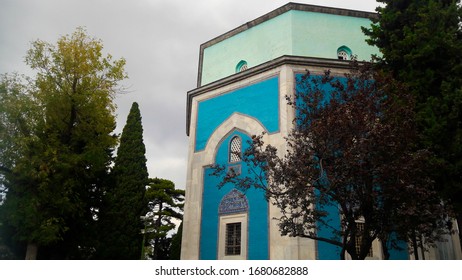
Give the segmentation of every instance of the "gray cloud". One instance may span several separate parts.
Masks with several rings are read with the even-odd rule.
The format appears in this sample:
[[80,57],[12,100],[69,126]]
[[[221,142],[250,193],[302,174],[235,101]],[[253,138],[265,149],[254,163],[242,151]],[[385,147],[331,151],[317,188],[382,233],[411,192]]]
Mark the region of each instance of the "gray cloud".
[[[23,61],[31,41],[39,39],[54,43],[59,36],[72,33],[77,26],[84,26],[90,35],[102,40],[106,51],[116,58],[123,57],[127,60],[126,70],[130,78],[122,83],[129,88],[129,93],[117,96],[117,132],[121,132],[131,105],[135,101],[139,103],[143,120],[144,140],[147,150],[149,176],[170,179],[180,188],[185,188],[188,141],[185,132],[185,114],[186,92],[196,87],[199,48],[200,44],[283,5],[289,1],[247,0],[136,0],[132,1],[120,0],[40,0],[36,1],[18,0],[3,0],[0,12],[0,73],[16,71],[30,75],[32,74]],[[298,1],[304,3],[369,11],[373,11],[376,5],[375,0],[355,1],[329,0],[320,1]]]

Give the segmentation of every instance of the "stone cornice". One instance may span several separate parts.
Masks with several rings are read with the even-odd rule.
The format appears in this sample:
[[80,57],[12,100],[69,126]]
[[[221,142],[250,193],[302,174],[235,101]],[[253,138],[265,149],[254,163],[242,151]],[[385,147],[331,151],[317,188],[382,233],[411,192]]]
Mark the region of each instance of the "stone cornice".
[[193,98],[199,96],[204,93],[238,82],[249,78],[275,68],[285,65],[315,67],[321,67],[327,69],[341,69],[350,70],[350,61],[334,59],[317,58],[309,57],[285,55],[275,59],[240,72],[205,85],[187,92],[186,121],[186,134],[189,136],[192,102]]

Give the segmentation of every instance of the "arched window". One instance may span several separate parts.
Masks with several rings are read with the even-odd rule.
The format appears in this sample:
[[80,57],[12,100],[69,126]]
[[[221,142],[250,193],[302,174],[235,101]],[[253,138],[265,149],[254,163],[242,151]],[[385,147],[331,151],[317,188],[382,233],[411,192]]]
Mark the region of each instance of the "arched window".
[[337,49],[337,58],[341,60],[347,60],[351,59],[352,53],[351,49],[345,46],[342,46]]
[[240,137],[239,136],[235,136],[231,139],[229,149],[229,162],[231,163],[235,163],[241,161],[242,145],[242,141]]
[[241,60],[236,66],[236,73],[237,73],[247,70],[248,66],[246,61],[245,60]]

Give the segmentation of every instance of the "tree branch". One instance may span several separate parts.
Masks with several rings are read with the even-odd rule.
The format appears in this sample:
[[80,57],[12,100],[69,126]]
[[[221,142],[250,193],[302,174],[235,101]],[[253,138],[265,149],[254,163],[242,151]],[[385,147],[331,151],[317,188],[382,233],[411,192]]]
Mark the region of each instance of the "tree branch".
[[319,241],[321,241],[337,246],[342,248],[343,246],[343,244],[341,242],[327,238],[321,237],[315,235],[307,234],[299,234],[295,236],[306,238],[307,238]]

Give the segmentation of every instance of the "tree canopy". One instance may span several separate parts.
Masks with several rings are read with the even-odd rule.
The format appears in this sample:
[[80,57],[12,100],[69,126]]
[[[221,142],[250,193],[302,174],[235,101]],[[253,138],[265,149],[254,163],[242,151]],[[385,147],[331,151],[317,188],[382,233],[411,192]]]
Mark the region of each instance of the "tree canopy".
[[[253,136],[250,148],[244,153],[243,160],[254,173],[241,176],[216,165],[214,175],[224,176],[221,184],[232,183],[244,190],[253,187],[264,189],[269,200],[281,210],[282,215],[278,222],[282,235],[305,237],[338,246],[341,250],[340,258],[345,258],[345,251],[354,259],[363,259],[368,255],[373,241],[377,239],[381,240],[387,255],[387,250],[400,246],[396,236],[403,240],[408,240],[410,236],[416,233],[425,237],[426,242],[433,242],[445,228],[444,209],[433,189],[433,182],[427,175],[429,168],[427,161],[430,155],[427,150],[418,149],[414,144],[417,136],[415,128],[412,96],[398,83],[386,74],[373,71],[370,64],[358,65],[355,61],[352,65],[352,72],[342,77],[333,77],[328,70],[325,75],[313,76],[308,73],[297,81],[296,95],[287,97],[296,114],[293,128],[286,139],[287,149],[283,156],[279,156],[276,148],[263,142],[263,136]],[[334,218],[340,215],[341,219],[337,225]]]
[[[120,89],[119,82],[127,77],[124,71],[125,59],[112,60],[111,55],[103,56],[103,45],[101,41],[88,36],[83,28],[78,28],[73,34],[62,36],[55,45],[40,40],[34,41],[26,56],[26,62],[36,73],[34,78],[21,79],[18,75],[3,75],[0,85],[0,169],[2,182],[7,194],[4,203],[1,207],[1,218],[4,227],[14,228],[14,240],[28,244],[28,257],[35,258],[39,247],[56,247],[48,257],[57,258],[76,257],[92,246],[88,236],[82,236],[80,230],[94,226],[95,210],[99,208],[101,187],[112,159],[112,150],[117,142],[117,137],[111,133],[115,127],[115,119],[113,98]],[[47,254],[47,250],[42,250],[42,254]]]
[[[184,199],[185,191],[180,189],[175,189],[174,183],[169,180],[157,178],[150,179],[146,192],[146,197],[148,201],[148,206],[149,210],[146,216],[146,232],[145,230],[148,248],[152,248],[148,254],[152,259],[169,259],[171,246],[175,245],[174,250],[178,250],[178,240],[175,239],[176,244],[172,244],[173,240],[169,236],[176,227],[176,222],[181,221],[183,216],[182,212],[184,204]],[[180,238],[182,232],[179,230]],[[181,245],[181,238],[179,242]]]
[[434,155],[431,160],[438,165],[431,172],[432,178],[436,181],[440,196],[450,202],[456,209],[460,228],[462,219],[462,125],[461,121],[462,117],[462,31],[461,27],[462,9],[459,0],[380,0],[385,6],[377,8],[378,17],[370,28],[363,28],[365,34],[369,36],[369,44],[377,46],[382,54],[377,60],[377,66],[381,69],[390,73],[399,81],[406,85],[416,100],[415,110],[419,137],[418,141],[420,146],[431,151]]

